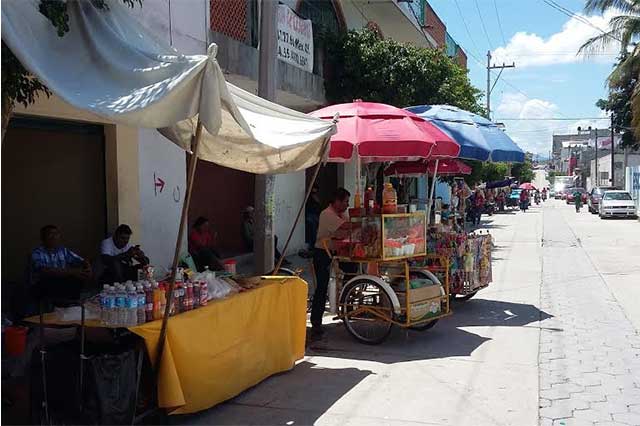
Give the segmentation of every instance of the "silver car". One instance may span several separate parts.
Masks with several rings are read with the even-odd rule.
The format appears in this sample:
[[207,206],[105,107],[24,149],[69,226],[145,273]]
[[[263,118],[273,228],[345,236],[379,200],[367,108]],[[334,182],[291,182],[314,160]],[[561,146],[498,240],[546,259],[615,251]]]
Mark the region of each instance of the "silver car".
[[636,218],[638,217],[635,204],[629,192],[620,190],[612,190],[604,192],[599,204],[599,215],[602,219],[610,217],[623,217]]

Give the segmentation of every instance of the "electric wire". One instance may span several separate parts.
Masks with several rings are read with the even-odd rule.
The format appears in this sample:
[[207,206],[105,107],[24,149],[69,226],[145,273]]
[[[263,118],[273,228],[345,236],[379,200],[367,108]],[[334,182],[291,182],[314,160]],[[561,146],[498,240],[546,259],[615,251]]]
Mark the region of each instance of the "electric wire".
[[479,7],[478,0],[473,0],[475,1],[475,5],[480,19],[482,28],[487,39],[488,43],[488,50],[491,50],[491,47],[493,44],[490,39],[488,32],[483,19],[481,11]]
[[506,47],[507,44],[504,32],[502,26],[500,16],[497,5],[496,0],[493,0],[494,7],[499,28],[503,43]]
[[[476,42],[475,43],[475,39],[472,35],[468,25],[460,7],[458,0],[454,0],[457,9],[460,16],[461,20],[463,23],[470,40],[474,46],[477,52],[480,50]],[[477,60],[478,60],[477,56],[472,52],[468,49],[468,53]]]

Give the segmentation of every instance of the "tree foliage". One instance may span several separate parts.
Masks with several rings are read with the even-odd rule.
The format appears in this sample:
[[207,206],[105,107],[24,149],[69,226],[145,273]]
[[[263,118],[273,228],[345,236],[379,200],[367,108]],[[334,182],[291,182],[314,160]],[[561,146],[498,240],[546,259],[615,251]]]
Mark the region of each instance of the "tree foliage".
[[388,39],[383,39],[374,29],[366,28],[361,30],[338,33],[325,34],[327,54],[331,59],[325,84],[327,100],[332,103],[350,102],[356,99],[384,103],[400,107],[428,104],[450,104],[480,114],[484,112],[479,103],[482,93],[470,83],[466,70],[457,65],[442,50],[422,48]]
[[516,178],[520,182],[532,182],[535,176],[532,165],[531,160],[527,159],[522,163],[517,163],[512,166],[511,172],[512,176]]
[[[2,59],[1,63],[2,69],[2,136],[3,136],[16,103],[22,103],[25,107],[33,103],[40,94],[50,95],[49,90],[28,71],[24,67],[3,40],[2,45]],[[68,4],[67,0],[40,0],[39,7],[39,12],[46,17],[56,29],[58,35],[62,37],[70,30],[69,25]],[[105,0],[93,0],[93,4],[99,9],[108,10],[108,5]],[[120,0],[128,6],[133,7],[137,4],[142,6],[142,0]]]
[[632,69],[628,69],[619,65],[623,63],[629,63],[626,58],[630,55],[627,53],[620,57],[616,65],[618,76],[615,81],[610,81],[608,97],[597,101],[596,105],[603,110],[609,112],[613,113],[613,125],[616,132],[622,132],[622,138],[621,147],[629,147],[635,149],[640,148],[640,144],[632,131],[624,131],[631,128],[633,119],[632,102],[634,91],[638,81],[638,74]]

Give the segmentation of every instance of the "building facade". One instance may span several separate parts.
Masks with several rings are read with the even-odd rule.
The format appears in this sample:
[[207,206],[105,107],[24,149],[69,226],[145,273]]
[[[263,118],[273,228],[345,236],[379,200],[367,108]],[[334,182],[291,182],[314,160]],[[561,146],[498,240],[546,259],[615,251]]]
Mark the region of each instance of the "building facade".
[[[61,227],[66,245],[89,258],[96,258],[98,243],[123,222],[134,229],[133,242],[141,245],[154,264],[166,268],[171,262],[186,185],[186,154],[154,130],[122,126],[74,108],[55,97],[41,97],[27,108],[18,107],[3,142],[3,194],[16,202],[2,219],[6,234],[2,251],[3,265],[14,265],[4,276],[19,281],[28,252],[38,244],[38,228],[53,222]],[[160,39],[186,54],[205,54],[209,43],[218,43],[218,60],[228,81],[257,94],[259,15],[259,0],[182,0],[178,8],[175,0],[144,0],[142,7],[132,8],[131,13]],[[310,19],[317,30],[344,31],[375,24],[384,36],[423,47],[446,48],[454,41],[435,33],[435,23],[443,25],[426,2],[417,0],[411,3],[388,0],[284,0],[283,4],[302,17]],[[254,203],[254,176],[201,161],[197,168],[189,222],[200,216],[209,217],[217,234],[223,258],[248,252],[241,239],[242,211]],[[307,113],[326,104],[324,93],[324,50],[320,39],[314,40],[313,67],[311,72],[281,61],[277,64],[277,103]],[[303,201],[308,175],[304,172],[275,177],[275,234],[284,241]],[[326,192],[339,185],[354,189],[355,164],[328,165],[320,174]],[[294,235],[288,255],[304,247],[304,227],[301,223]],[[21,191],[10,187],[11,176],[22,176],[25,184]],[[54,146],[52,140],[64,141]],[[450,51],[463,54],[459,48]]]

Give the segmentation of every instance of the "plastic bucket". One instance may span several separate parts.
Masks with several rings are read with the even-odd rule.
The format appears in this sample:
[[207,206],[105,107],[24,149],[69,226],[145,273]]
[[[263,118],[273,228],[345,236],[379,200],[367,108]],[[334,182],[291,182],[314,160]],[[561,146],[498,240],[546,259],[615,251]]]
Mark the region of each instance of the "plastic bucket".
[[28,329],[27,327],[17,326],[10,326],[5,329],[5,347],[8,354],[12,356],[20,356],[24,353],[26,345],[26,340]]

